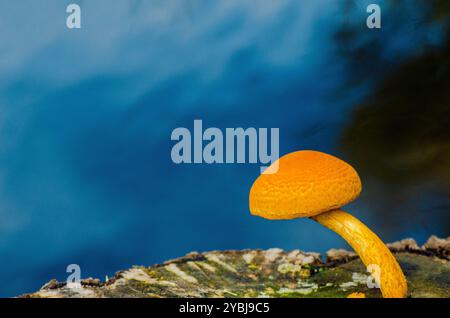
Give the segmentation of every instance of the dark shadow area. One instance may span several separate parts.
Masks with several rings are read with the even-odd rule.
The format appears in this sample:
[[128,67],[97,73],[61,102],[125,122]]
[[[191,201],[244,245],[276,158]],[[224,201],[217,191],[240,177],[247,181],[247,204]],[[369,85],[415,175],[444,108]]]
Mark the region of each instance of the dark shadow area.
[[[431,222],[438,222],[443,233],[449,233],[450,226],[450,106],[450,2],[438,0],[424,2],[408,1],[391,1],[385,29],[369,31],[349,23],[335,35],[339,50],[352,72],[346,83],[349,89],[358,85],[372,85],[371,93],[355,106],[351,116],[342,134],[341,142],[343,152],[356,167],[372,192],[364,196],[377,211],[387,226],[398,227],[399,223],[423,222],[424,228]],[[391,35],[404,29],[409,24],[402,43],[395,43],[399,38]],[[410,50],[407,43],[421,43],[420,49]],[[394,60],[393,55],[399,57]]]

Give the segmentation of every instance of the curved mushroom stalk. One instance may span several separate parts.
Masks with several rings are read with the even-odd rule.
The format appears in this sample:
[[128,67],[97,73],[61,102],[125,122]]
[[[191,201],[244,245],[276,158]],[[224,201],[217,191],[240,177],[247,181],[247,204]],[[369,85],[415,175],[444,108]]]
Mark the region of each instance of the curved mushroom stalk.
[[351,215],[341,210],[334,210],[311,217],[314,220],[338,234],[349,243],[360,257],[363,263],[367,266],[374,264],[379,266],[380,272],[380,287],[383,297],[388,298],[402,298],[406,297],[407,291],[407,283],[402,271],[396,259],[387,247],[376,234],[373,233],[370,229],[357,219]]

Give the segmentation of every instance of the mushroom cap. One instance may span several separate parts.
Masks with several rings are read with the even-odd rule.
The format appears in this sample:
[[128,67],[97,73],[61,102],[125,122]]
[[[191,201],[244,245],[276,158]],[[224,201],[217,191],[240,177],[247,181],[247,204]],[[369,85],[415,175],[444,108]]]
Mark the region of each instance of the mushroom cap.
[[278,171],[272,174],[263,173],[256,180],[251,188],[249,198],[250,210],[252,214],[269,219],[290,219],[302,217],[310,217],[321,213],[339,208],[356,199],[359,195],[362,188],[360,179],[354,168],[340,159],[322,152],[305,150],[290,153],[280,158],[267,169],[278,164]]

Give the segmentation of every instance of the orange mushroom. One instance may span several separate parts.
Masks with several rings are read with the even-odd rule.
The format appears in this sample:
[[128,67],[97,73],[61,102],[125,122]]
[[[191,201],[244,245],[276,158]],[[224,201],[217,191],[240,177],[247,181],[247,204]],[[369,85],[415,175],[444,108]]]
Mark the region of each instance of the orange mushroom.
[[366,298],[364,293],[354,292],[356,293],[352,293],[347,296],[347,298]]
[[383,297],[401,298],[406,297],[407,285],[404,275],[397,261],[385,244],[372,231],[356,218],[339,208],[358,198],[362,188],[360,178],[352,166],[333,156],[315,151],[299,151],[285,155],[271,165],[277,165],[278,169],[276,173],[260,175],[254,183],[250,191],[249,201],[251,214],[270,219],[291,219],[305,217],[309,217],[340,235],[351,245],[366,266],[374,264],[380,268],[379,284]]

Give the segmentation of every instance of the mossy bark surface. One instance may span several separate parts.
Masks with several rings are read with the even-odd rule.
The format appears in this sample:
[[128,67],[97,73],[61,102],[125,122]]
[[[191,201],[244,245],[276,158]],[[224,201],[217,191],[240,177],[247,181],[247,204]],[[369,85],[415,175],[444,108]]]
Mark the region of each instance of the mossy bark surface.
[[[298,250],[288,251],[274,248],[267,250],[218,251],[202,253],[191,253],[183,257],[150,267],[138,266],[119,272],[113,277],[104,282],[90,278],[81,281],[81,287],[74,288],[53,280],[43,286],[39,291],[21,297],[208,297],[334,297],[343,298],[354,292],[362,292],[368,297],[381,297],[380,289],[368,287],[367,281],[371,279],[363,264],[353,252],[342,250],[329,250],[324,261],[318,253],[306,253]],[[450,297],[450,239],[439,239],[432,236],[425,245],[420,247],[411,239],[389,244],[404,272],[408,282],[408,297]]]

